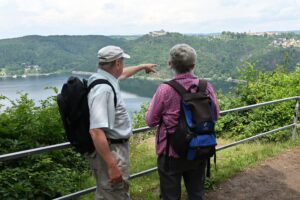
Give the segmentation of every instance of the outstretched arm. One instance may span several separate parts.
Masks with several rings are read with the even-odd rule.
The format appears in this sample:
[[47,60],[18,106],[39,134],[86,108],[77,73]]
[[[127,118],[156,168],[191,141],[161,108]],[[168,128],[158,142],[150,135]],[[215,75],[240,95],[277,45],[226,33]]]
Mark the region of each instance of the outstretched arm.
[[130,77],[136,73],[142,70],[145,70],[146,73],[151,73],[151,72],[155,73],[156,72],[155,70],[156,64],[141,64],[137,66],[135,66],[127,67],[123,69],[123,71],[122,75],[117,79],[122,80]]

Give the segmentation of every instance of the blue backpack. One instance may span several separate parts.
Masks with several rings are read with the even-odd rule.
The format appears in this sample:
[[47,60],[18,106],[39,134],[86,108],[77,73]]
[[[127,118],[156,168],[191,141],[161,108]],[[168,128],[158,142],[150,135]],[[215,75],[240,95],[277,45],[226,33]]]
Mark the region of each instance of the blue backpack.
[[[214,105],[208,93],[206,93],[207,81],[203,80],[199,80],[199,85],[193,85],[187,90],[176,81],[172,80],[164,83],[172,87],[181,97],[181,101],[180,114],[179,121],[174,134],[168,134],[167,142],[167,146],[171,145],[175,152],[182,158],[189,160],[194,160],[198,159],[210,161],[211,156],[215,156],[215,163],[216,161],[216,145],[217,145],[215,132],[214,128],[215,126],[216,118],[214,110]],[[208,177],[209,175],[210,162],[208,162]]]

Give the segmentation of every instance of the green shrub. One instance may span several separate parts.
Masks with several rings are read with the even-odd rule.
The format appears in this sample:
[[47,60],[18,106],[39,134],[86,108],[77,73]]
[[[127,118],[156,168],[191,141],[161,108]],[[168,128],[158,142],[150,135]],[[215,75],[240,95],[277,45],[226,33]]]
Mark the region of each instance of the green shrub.
[[[280,65],[274,72],[260,72],[254,69],[254,65],[250,63],[246,63],[246,67],[241,70],[242,79],[247,81],[247,83],[239,85],[236,90],[235,93],[230,96],[223,96],[220,99],[220,106],[222,110],[260,103],[299,95],[300,89],[300,66],[296,67],[295,72],[286,72]],[[217,124],[217,129],[219,134],[227,138],[233,138],[240,139],[248,137],[280,127],[294,123],[293,122],[295,105],[295,101],[289,101],[261,107],[236,113],[226,115],[221,117]],[[286,140],[289,136],[279,133],[266,137],[265,140],[270,141]]]
[[[88,172],[87,163],[83,156],[79,155],[69,148],[65,150],[59,150],[5,162],[0,162],[0,199],[50,199],[77,191],[83,187],[82,185],[89,176]],[[54,97],[50,97],[42,102],[38,108],[33,101],[29,99],[27,94],[21,94],[19,99],[12,101],[3,96],[1,98],[11,101],[11,107],[6,108],[4,112],[0,113],[0,154],[4,154],[34,148],[65,142],[66,138],[63,129]]]

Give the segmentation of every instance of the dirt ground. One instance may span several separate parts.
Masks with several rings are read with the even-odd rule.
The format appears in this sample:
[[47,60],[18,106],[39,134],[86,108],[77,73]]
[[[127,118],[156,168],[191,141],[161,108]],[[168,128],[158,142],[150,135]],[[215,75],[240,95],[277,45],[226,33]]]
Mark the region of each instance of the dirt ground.
[[247,170],[234,176],[226,182],[220,184],[217,188],[206,193],[206,200],[280,200],[300,200],[300,148],[294,148],[296,149],[289,150],[281,154],[274,158],[268,159],[255,167]]

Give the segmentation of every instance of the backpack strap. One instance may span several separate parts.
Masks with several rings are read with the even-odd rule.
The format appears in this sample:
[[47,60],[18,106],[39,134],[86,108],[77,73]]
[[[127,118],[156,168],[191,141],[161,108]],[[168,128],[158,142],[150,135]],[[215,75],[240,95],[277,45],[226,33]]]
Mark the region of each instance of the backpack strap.
[[[208,158],[206,162],[207,162],[206,169],[206,175],[209,179],[211,174],[210,172],[211,166],[210,158]],[[217,171],[216,160],[216,153],[215,151],[213,158],[214,156],[214,165],[215,171]]]
[[109,85],[112,89],[114,94],[114,104],[116,108],[117,102],[116,92],[113,86],[108,80],[104,79],[98,79],[94,81],[88,86],[88,93],[89,93],[91,89],[95,86],[99,84],[105,84]]
[[199,91],[200,91],[204,93],[206,92],[207,85],[207,81],[205,80],[200,80],[199,78],[199,84],[198,85]]
[[175,80],[169,80],[171,81],[163,82],[166,84],[170,86],[171,86],[182,98],[183,94],[187,93],[187,90]]
[[[173,88],[181,97],[190,90],[190,88],[187,90],[175,80],[174,79],[163,83],[167,84]],[[206,91],[207,85],[207,81],[205,80],[200,80],[199,78],[199,82],[198,85],[199,91],[203,92],[204,94]]]

